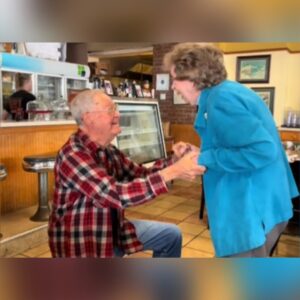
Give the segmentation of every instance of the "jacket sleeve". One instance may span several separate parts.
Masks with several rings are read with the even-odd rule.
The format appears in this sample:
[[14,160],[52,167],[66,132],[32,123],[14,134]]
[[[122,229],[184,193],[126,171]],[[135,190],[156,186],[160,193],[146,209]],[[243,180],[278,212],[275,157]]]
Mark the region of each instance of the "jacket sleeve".
[[242,104],[238,101],[231,101],[227,98],[222,98],[212,108],[209,117],[212,124],[212,137],[214,146],[206,151],[202,152],[198,158],[198,163],[216,171],[235,172],[239,172],[252,171],[266,166],[275,160],[278,155],[278,150],[274,141],[271,135],[264,127],[261,121]]

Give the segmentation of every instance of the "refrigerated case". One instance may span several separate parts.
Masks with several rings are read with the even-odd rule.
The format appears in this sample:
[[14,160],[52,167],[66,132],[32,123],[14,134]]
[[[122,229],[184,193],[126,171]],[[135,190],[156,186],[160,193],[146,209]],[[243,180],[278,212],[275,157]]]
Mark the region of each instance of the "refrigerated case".
[[115,99],[113,100],[118,104],[118,108],[120,113],[120,123],[122,131],[117,137],[114,142],[116,146],[133,160],[138,163],[145,164],[153,162],[158,159],[166,157],[166,153],[161,122],[158,102],[154,100],[152,101],[146,101],[138,100],[134,101]]
[[82,65],[57,61],[42,59],[16,54],[0,53],[0,120],[5,122],[5,111],[8,111],[9,99],[10,95],[16,91],[17,87],[16,80],[18,74],[29,74],[32,78],[33,87],[32,92],[39,100],[44,101],[47,106],[51,108],[53,101],[61,100],[63,99],[67,102],[69,94],[69,90],[80,90],[86,88],[88,84],[88,79],[90,75],[90,68],[86,65]]
[[63,88],[63,77],[61,76],[45,75],[37,74],[37,92],[36,92],[39,98],[45,101],[50,102],[59,98],[63,97],[64,93]]

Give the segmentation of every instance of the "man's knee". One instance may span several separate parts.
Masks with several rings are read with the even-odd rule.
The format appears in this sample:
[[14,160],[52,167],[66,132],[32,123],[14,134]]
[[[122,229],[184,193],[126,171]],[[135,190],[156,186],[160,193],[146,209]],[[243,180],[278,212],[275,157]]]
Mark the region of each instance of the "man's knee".
[[172,238],[172,240],[180,242],[182,241],[182,234],[180,229],[177,225],[173,224],[168,224],[167,228],[166,228],[168,236],[171,238]]

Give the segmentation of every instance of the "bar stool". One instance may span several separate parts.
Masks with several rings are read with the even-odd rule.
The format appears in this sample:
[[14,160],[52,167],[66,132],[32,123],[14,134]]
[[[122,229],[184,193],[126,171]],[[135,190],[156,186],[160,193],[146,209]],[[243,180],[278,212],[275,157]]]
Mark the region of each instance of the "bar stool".
[[[0,181],[6,180],[5,179],[7,176],[7,172],[5,166],[2,164],[0,164]],[[1,216],[1,204],[0,206],[0,218]],[[0,240],[2,237],[2,235],[0,231]],[[1,219],[0,221],[1,223]]]
[[56,157],[56,153],[51,153],[49,154],[38,155],[28,156],[24,157],[23,162],[23,169],[28,172],[37,173],[38,177],[38,190],[39,198],[38,207],[36,212],[30,219],[33,221],[47,221],[49,217],[50,211],[48,200],[48,172],[53,171]]

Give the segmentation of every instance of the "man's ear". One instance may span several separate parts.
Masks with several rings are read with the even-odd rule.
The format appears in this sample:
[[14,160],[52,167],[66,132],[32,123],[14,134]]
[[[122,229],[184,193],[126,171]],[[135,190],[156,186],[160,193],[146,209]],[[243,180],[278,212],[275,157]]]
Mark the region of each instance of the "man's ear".
[[91,114],[85,113],[83,113],[81,119],[82,117],[82,124],[84,124],[89,125],[91,122],[91,117],[90,119]]

